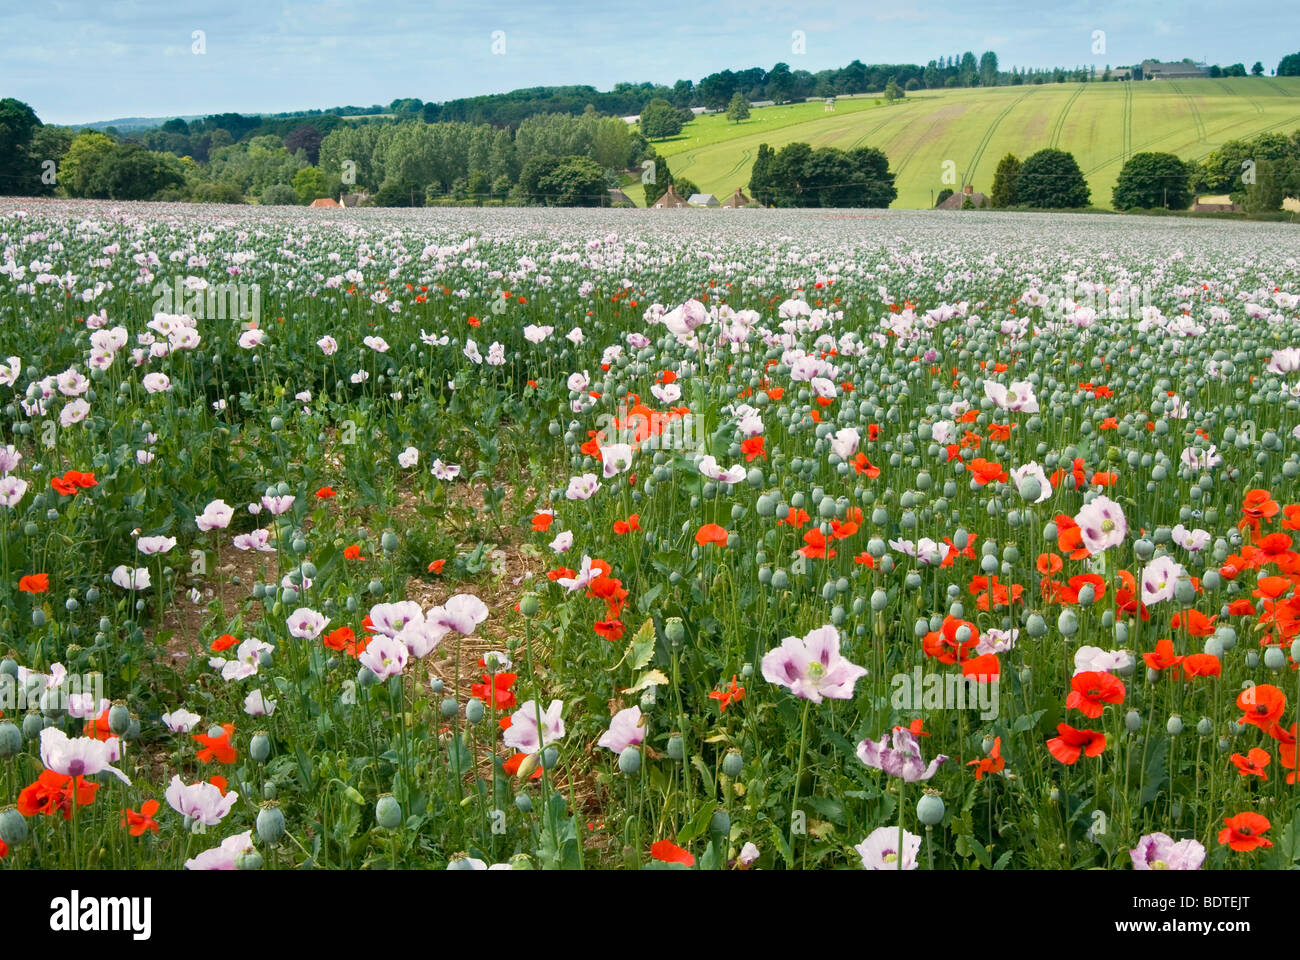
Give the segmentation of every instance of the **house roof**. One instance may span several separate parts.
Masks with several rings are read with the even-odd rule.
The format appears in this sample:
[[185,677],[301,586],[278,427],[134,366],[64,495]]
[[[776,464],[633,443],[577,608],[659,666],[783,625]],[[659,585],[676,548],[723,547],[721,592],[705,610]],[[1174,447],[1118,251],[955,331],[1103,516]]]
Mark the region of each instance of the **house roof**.
[[610,204],[619,203],[632,203],[631,198],[626,195],[621,189],[614,188],[608,190]]
[[698,193],[691,195],[688,201],[689,205],[694,206],[704,206],[711,207],[719,205],[716,197],[710,193]]
[[325,207],[336,208],[342,206],[339,202],[329,198],[318,198],[309,205],[312,207]]
[[987,201],[987,197],[984,193],[975,192],[969,193],[957,192],[947,198],[937,206],[937,209],[948,210],[959,210],[963,208],[963,202],[968,196],[972,204],[977,208],[981,206],[981,202]]
[[672,185],[670,184],[668,190],[652,205],[652,209],[680,208],[688,206],[687,202],[674,192]]
[[744,194],[738,186],[733,194],[721,205],[728,208],[738,208],[746,206],[752,202],[751,199]]

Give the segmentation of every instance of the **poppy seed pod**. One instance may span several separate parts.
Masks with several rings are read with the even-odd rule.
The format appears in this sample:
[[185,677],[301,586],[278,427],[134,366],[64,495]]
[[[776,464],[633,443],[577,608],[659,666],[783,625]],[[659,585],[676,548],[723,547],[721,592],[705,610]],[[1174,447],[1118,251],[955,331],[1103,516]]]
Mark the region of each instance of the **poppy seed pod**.
[[402,811],[399,802],[390,794],[384,793],[378,799],[375,806],[375,817],[378,825],[386,829],[395,829],[402,823]]
[[261,854],[254,848],[239,851],[235,856],[234,861],[234,866],[236,870],[260,870],[263,866],[264,861]]
[[45,720],[37,711],[29,711],[24,717],[22,728],[23,736],[30,741],[39,738],[42,730],[45,728]]
[[443,698],[440,707],[442,718],[449,719],[453,717],[458,713],[459,707],[458,701],[453,697]]
[[484,705],[482,701],[475,696],[467,702],[465,711],[466,719],[469,723],[474,724],[481,722],[484,716]]
[[1199,735],[1205,737],[1210,736],[1213,731],[1213,721],[1208,717],[1202,717],[1198,722],[1196,729]]
[[1130,733],[1134,733],[1141,729],[1142,725],[1142,718],[1140,713],[1136,710],[1129,710],[1125,716],[1125,724],[1126,728]]
[[1078,615],[1072,610],[1067,608],[1061,612],[1058,617],[1057,624],[1058,631],[1064,636],[1069,637],[1074,636],[1077,632],[1079,628]]
[[265,843],[273,846],[279,843],[285,834],[285,821],[283,813],[276,801],[271,800],[264,803],[256,819],[256,828],[259,838]]
[[682,760],[684,756],[684,745],[683,740],[680,734],[671,734],[667,742],[667,754],[670,759],[678,761]]
[[927,826],[933,826],[938,824],[942,821],[946,811],[945,805],[940,795],[935,791],[926,789],[923,795],[918,801],[916,811],[918,821]]
[[629,745],[620,752],[617,763],[619,771],[629,777],[637,774],[641,767],[642,758],[639,748],[634,745]]
[[739,777],[743,770],[743,755],[740,750],[734,748],[729,750],[724,756],[722,763],[722,772],[727,776],[733,778]]
[[728,835],[730,831],[731,823],[729,815],[725,809],[720,808],[715,811],[710,820],[709,829],[713,835],[724,838]]
[[430,687],[432,692],[436,695],[442,693],[445,688],[445,684],[443,680],[435,677],[430,680]]
[[550,770],[554,768],[558,762],[559,751],[557,747],[553,746],[548,746],[542,751],[541,758],[541,766],[546,770]]
[[670,617],[665,623],[664,629],[666,638],[674,645],[679,645],[685,640],[685,630],[683,621],[678,617]]
[[533,809],[533,805],[530,795],[521,793],[515,796],[515,805],[518,811],[525,814],[531,813]]
[[270,754],[270,739],[264,731],[256,731],[250,740],[249,752],[254,762],[265,763]]
[[0,722],[0,759],[6,759],[15,755],[22,750],[22,734],[18,727],[11,722]]
[[1167,733],[1171,736],[1177,736],[1181,734],[1183,729],[1183,721],[1179,715],[1174,714],[1169,717],[1166,726]]
[[1269,669],[1276,672],[1285,668],[1286,664],[1286,657],[1282,649],[1276,646],[1270,646],[1265,649],[1263,660],[1265,666]]
[[[124,701],[117,701],[112,704],[109,711],[108,722],[110,731],[114,734],[120,736],[128,730],[130,723],[130,712]],[[225,732],[219,731],[219,735]]]
[[0,810],[0,840],[12,848],[19,845],[27,840],[28,832],[26,820],[20,813],[15,805],[9,805]]

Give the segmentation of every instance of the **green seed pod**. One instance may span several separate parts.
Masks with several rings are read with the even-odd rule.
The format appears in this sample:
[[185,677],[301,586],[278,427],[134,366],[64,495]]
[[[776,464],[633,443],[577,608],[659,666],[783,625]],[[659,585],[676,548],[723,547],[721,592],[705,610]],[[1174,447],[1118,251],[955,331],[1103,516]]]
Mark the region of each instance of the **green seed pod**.
[[642,756],[639,748],[634,745],[629,745],[620,752],[617,763],[619,771],[629,777],[637,774],[641,767]]
[[375,816],[377,824],[386,829],[396,829],[403,821],[401,806],[391,794],[384,793],[378,799],[375,806]]
[[6,759],[15,755],[22,750],[22,734],[18,727],[8,721],[0,722],[0,759]]
[[1141,729],[1142,725],[1142,718],[1137,710],[1129,710],[1125,716],[1125,724],[1126,728],[1130,733],[1134,733]]
[[674,734],[669,737],[667,744],[667,754],[670,759],[678,761],[682,760],[684,756],[684,745],[683,740],[680,734]]
[[709,827],[711,834],[724,838],[729,834],[731,825],[730,817],[725,809],[719,808],[714,813],[711,818]]
[[442,700],[440,708],[442,717],[448,719],[455,717],[459,709],[458,701],[453,697],[449,697]]
[[722,763],[722,771],[725,775],[734,779],[741,775],[743,768],[743,755],[739,749],[731,748],[724,756]]
[[264,863],[262,855],[254,848],[246,850],[242,850],[234,857],[234,866],[236,870],[258,870],[262,869]]
[[1073,636],[1077,633],[1079,626],[1077,614],[1072,610],[1067,608],[1063,610],[1058,617],[1057,626],[1059,632],[1064,636],[1069,637]]
[[559,752],[557,747],[553,746],[548,746],[542,751],[541,758],[541,765],[546,771],[554,768],[558,762],[558,758]]
[[1213,721],[1208,717],[1202,717],[1198,722],[1196,729],[1199,736],[1207,737],[1211,735],[1213,731]]
[[1276,646],[1269,646],[1264,653],[1263,661],[1265,666],[1269,669],[1276,672],[1285,668],[1286,664],[1286,657],[1282,649]]
[[669,641],[674,645],[679,645],[685,640],[685,630],[683,621],[678,617],[670,617],[665,623],[665,634]]
[[531,813],[533,809],[533,804],[530,796],[525,793],[521,793],[515,796],[515,803],[517,810],[525,814]]
[[941,797],[937,792],[927,789],[917,803],[916,812],[918,821],[927,826],[933,826],[938,824],[942,821],[946,811],[945,805]]
[[28,835],[26,819],[20,814],[15,805],[9,805],[0,810],[0,840],[10,847],[15,847],[24,843]]
[[[130,712],[124,701],[118,701],[113,703],[109,711],[108,722],[110,731],[114,734],[120,736],[126,732],[130,724]],[[224,731],[219,730],[218,735],[223,735]]]
[[482,701],[476,697],[472,697],[467,703],[465,713],[467,722],[474,724],[481,722],[484,716],[484,705]]
[[1169,717],[1166,726],[1167,733],[1171,736],[1178,736],[1183,731],[1183,723],[1181,718],[1178,714],[1174,714]]
[[250,741],[249,752],[254,761],[260,763],[265,763],[269,757],[271,746],[269,738],[265,732],[261,731],[257,731],[253,735]]
[[23,736],[29,740],[34,740],[40,737],[41,732],[45,727],[45,720],[37,711],[29,711],[24,717],[22,728]]
[[256,828],[259,839],[263,842],[272,846],[278,844],[285,834],[285,821],[283,813],[279,808],[278,803],[272,800],[264,802],[256,820]]
[[381,537],[381,547],[386,553],[390,553],[394,551],[398,548],[399,542],[397,535],[391,531],[386,531]]

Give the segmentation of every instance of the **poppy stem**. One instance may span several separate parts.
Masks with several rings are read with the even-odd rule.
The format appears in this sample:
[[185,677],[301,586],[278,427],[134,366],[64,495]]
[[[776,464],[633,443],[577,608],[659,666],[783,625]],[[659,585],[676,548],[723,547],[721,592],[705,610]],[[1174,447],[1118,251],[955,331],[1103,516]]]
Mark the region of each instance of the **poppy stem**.
[[791,808],[791,818],[789,844],[789,852],[786,864],[792,869],[794,864],[794,845],[796,818],[806,750],[808,718],[811,705],[811,699],[805,699],[801,722],[801,733],[799,754]]

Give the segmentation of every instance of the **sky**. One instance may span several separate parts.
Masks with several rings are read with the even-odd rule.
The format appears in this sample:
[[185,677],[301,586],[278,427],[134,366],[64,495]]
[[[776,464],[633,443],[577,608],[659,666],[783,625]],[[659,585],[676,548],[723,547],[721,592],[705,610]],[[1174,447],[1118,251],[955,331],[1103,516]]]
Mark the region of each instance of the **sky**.
[[381,4],[334,0],[223,0],[219,3],[166,0],[0,0],[0,94],[29,103],[45,123],[74,124],[128,117],[274,112],[348,105],[386,104],[402,96],[438,101],[540,85],[589,84],[605,91],[618,82],[697,80],[715,71],[785,63],[814,72],[853,61],[910,63],[992,49],[1003,68],[1130,64],[1146,58],[1251,65],[1258,59],[1270,73],[1282,56],[1300,49],[1300,5],[1293,0],[1162,0],[961,1],[944,3],[867,0],[748,0],[603,0],[449,3],[444,0],[387,0]]

